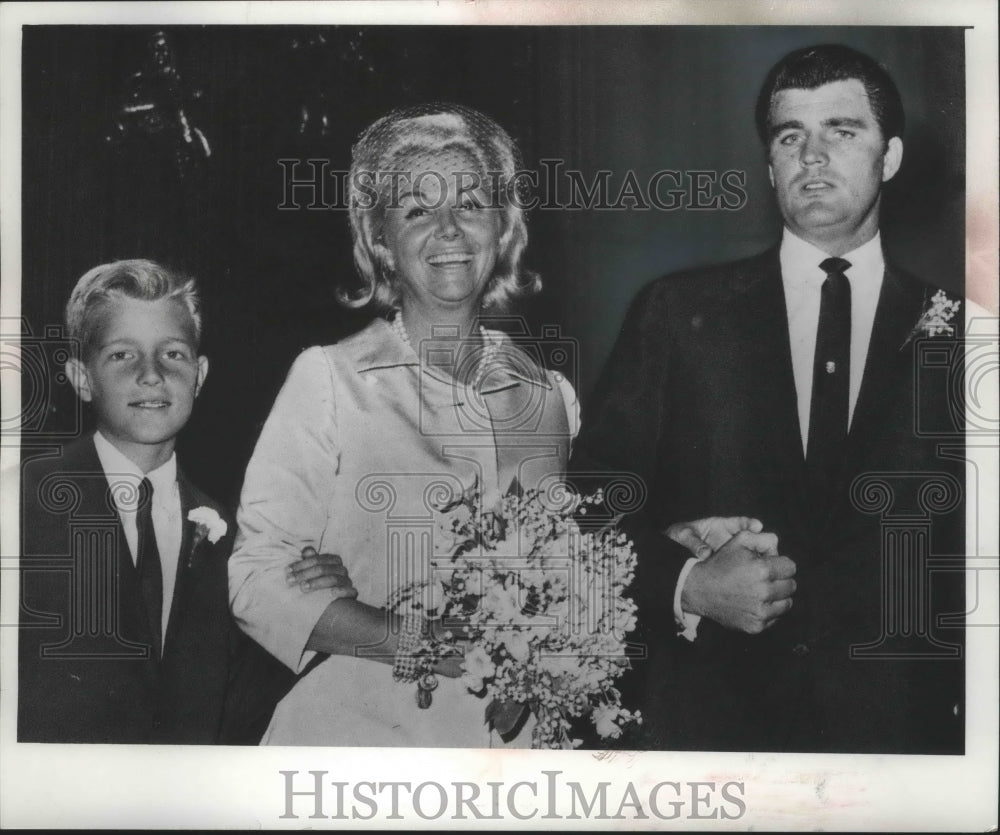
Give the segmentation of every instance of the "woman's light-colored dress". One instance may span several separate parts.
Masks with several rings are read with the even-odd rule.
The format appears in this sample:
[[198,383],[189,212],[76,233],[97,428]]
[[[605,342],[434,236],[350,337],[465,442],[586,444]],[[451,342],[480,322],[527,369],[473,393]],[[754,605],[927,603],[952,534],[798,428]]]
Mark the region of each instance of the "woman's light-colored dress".
[[[307,545],[342,557],[361,601],[382,608],[393,590],[431,568],[435,507],[475,484],[487,503],[498,499],[516,478],[522,489],[541,489],[562,477],[579,415],[574,390],[561,374],[541,370],[531,350],[492,330],[487,334],[499,347],[478,390],[426,363],[380,318],[359,333],[335,345],[308,349],[296,360],[266,422],[247,471],[238,516],[239,530],[230,566],[230,594],[234,616],[245,631],[294,671],[300,672],[313,657],[306,640],[336,592],[304,592],[286,583],[285,571]],[[330,656],[305,675],[281,702],[264,737],[264,744],[362,746],[485,747],[502,743],[484,725],[485,701],[469,693],[460,680],[441,676],[429,709],[417,708],[415,684],[394,682],[391,665],[361,657]],[[525,747],[530,741],[523,732],[512,744]]]

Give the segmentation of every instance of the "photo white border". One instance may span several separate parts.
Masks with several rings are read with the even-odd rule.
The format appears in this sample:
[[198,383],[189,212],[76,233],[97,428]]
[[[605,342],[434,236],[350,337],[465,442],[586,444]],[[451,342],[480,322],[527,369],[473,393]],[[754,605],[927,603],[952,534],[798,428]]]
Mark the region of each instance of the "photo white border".
[[[979,526],[970,526],[970,561],[984,569],[968,593],[980,592],[968,631],[967,754],[963,757],[737,754],[548,752],[27,745],[15,743],[16,629],[0,629],[0,827],[214,828],[446,828],[646,829],[901,830],[984,831],[997,826],[999,663],[998,640],[997,439],[970,448],[969,495],[977,497]],[[575,2],[569,0],[391,0],[387,2],[292,3],[4,3],[0,9],[0,184],[0,230],[2,234],[0,316],[17,317],[20,307],[21,136],[20,131],[21,24],[303,24],[554,25],[558,24],[897,25],[967,26],[967,293],[983,306],[973,327],[997,334],[998,168],[997,16],[994,0],[910,0],[906,3],[857,0],[849,2],[694,0],[659,2]],[[374,820],[281,819],[285,801],[282,771],[327,771],[326,780],[421,783],[431,775],[438,782],[530,781],[544,789],[546,771],[559,771],[559,781],[578,780],[590,796],[601,781],[610,781],[611,814],[630,783],[644,804],[651,786],[666,781],[743,782],[746,813],[737,819],[615,820],[544,818],[545,800],[530,820],[387,819],[385,805]],[[1,624],[16,622],[17,587],[13,555],[17,555],[17,447],[0,447],[3,488]],[[3,417],[20,414],[18,381],[4,366]],[[996,364],[977,395],[996,410]],[[528,812],[530,791],[522,791],[523,807]]]

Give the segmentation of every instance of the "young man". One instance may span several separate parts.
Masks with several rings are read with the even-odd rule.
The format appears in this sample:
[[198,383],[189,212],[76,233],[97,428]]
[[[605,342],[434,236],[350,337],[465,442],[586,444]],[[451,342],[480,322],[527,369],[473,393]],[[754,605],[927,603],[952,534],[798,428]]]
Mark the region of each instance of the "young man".
[[[173,452],[177,436],[187,422],[208,371],[208,360],[199,354],[201,322],[196,285],[148,260],[129,260],[96,266],[80,279],[67,306],[69,337],[79,344],[79,354],[66,361],[66,375],[79,396],[93,411],[97,430],[51,456],[29,459],[22,470],[21,618],[19,636],[18,741],[25,742],[172,743],[256,742],[277,699],[290,684],[280,665],[240,633],[228,612],[227,563],[235,530],[231,515],[186,479]],[[322,588],[349,584],[337,558],[311,555],[294,566],[297,578]]]
[[[936,426],[953,426],[951,443],[961,445],[945,382],[921,376],[917,344],[934,334],[945,353],[961,333],[960,315],[939,331],[920,324],[954,315],[955,303],[885,260],[879,233],[881,189],[902,164],[903,108],[894,82],[874,60],[846,46],[832,45],[796,50],[775,66],[761,91],[756,114],[785,231],[779,246],[755,258],[660,279],[646,288],[633,304],[575,445],[574,470],[637,472],[650,489],[646,509],[631,522],[638,547],[637,594],[650,657],[641,672],[642,736],[627,743],[641,747],[717,750],[961,753],[963,749],[962,571],[929,573],[929,554],[950,556],[960,570],[964,528],[962,454],[939,454],[940,438],[918,433],[918,416]],[[743,532],[701,561],[660,534],[674,522],[713,514],[754,516],[778,537],[780,557],[755,534]]]

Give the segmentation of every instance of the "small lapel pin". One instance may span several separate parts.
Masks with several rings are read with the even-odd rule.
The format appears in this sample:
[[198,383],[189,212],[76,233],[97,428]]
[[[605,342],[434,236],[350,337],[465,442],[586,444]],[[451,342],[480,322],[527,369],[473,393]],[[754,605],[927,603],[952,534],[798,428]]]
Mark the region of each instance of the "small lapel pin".
[[831,374],[835,373],[836,369],[836,363],[832,361],[827,361],[825,365],[825,370],[827,374]]

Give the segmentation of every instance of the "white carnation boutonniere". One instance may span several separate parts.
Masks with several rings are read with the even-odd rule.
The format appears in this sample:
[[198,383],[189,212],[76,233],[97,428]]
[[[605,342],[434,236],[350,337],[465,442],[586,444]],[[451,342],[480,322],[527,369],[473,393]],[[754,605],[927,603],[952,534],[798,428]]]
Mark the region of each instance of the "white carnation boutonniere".
[[228,527],[227,522],[212,508],[205,506],[200,506],[189,511],[187,519],[196,524],[196,528],[192,546],[192,552],[206,537],[211,544],[215,544],[227,533]]
[[954,328],[950,323],[961,307],[961,300],[952,299],[942,290],[938,290],[931,299],[902,347],[904,347],[916,338],[921,337],[935,337],[941,335],[950,336],[954,334]]

